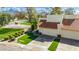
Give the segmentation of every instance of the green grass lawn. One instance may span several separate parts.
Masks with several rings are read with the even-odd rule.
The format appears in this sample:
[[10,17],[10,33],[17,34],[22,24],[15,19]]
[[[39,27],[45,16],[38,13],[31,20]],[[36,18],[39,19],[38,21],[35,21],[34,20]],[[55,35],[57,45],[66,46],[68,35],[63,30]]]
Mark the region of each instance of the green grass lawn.
[[23,22],[19,24],[26,25],[31,25],[31,23],[29,22]]
[[22,29],[18,29],[8,28],[0,28],[0,39],[2,39],[8,37],[8,35],[11,35],[16,33],[22,31]]
[[48,50],[52,51],[56,51],[58,45],[60,41],[61,40],[56,38],[52,43],[48,49]]
[[18,39],[18,43],[25,44],[25,45],[32,41],[33,40],[38,37],[37,35],[33,35],[33,33],[29,33],[27,34],[26,34],[20,38]]

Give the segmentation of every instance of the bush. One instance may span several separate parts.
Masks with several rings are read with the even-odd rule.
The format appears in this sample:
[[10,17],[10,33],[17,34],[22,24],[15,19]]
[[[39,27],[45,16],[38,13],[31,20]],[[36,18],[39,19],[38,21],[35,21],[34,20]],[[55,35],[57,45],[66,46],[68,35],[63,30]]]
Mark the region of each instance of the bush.
[[61,37],[60,33],[59,35],[57,35],[58,38],[62,38]]
[[6,37],[8,38],[4,38],[4,40],[8,40],[10,38]]
[[18,23],[19,22],[15,22],[16,26]]
[[6,41],[10,38],[7,37],[2,40],[1,41],[1,42]]
[[17,36],[14,34],[13,36],[16,38]]
[[18,32],[19,37],[21,34],[21,32]]
[[8,35],[9,39],[14,38],[10,35]]
[[18,33],[15,33],[15,36],[18,37]]
[[11,42],[15,40],[14,38],[13,38],[8,41],[9,42]]
[[33,32],[34,28],[34,25],[31,25],[31,29]]
[[18,33],[18,37],[19,36],[22,34]]
[[24,33],[24,31],[21,31],[21,35],[25,34]]

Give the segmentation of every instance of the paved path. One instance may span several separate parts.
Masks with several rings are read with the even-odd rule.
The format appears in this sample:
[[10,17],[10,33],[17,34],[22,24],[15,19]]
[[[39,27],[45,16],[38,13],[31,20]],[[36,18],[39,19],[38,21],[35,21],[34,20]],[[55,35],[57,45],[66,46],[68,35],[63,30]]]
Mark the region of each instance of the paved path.
[[37,38],[31,42],[27,45],[23,45],[15,42],[10,42],[4,41],[6,42],[0,42],[0,51],[48,51],[48,48],[54,39],[55,37],[41,36]]
[[24,28],[22,29],[30,28],[30,25],[26,25],[14,24],[9,24],[5,26],[2,27],[7,28]]
[[60,42],[58,46],[57,51],[79,51],[79,40],[75,40],[63,38],[60,40]]
[[26,47],[23,47],[23,45],[17,43],[11,42],[7,43],[9,42],[0,42],[0,51],[29,51],[30,49]]
[[48,51],[48,48],[54,39],[55,37],[42,36],[39,37],[31,42],[31,43],[28,44],[27,47],[30,48],[30,51]]

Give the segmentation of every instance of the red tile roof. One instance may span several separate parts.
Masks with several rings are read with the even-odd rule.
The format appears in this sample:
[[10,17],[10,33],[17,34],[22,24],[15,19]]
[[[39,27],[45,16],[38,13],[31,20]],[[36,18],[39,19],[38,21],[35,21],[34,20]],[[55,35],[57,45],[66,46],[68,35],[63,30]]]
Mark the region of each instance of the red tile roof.
[[40,22],[46,22],[46,20],[40,20]]
[[75,19],[63,19],[62,24],[64,25],[68,25],[68,26],[72,24]]
[[79,19],[75,19],[72,23],[72,24],[68,26],[64,25],[63,24],[62,29],[66,30],[75,31],[79,31]]
[[57,29],[57,26],[58,22],[43,22],[42,25],[41,23],[39,27],[45,28],[56,29]]

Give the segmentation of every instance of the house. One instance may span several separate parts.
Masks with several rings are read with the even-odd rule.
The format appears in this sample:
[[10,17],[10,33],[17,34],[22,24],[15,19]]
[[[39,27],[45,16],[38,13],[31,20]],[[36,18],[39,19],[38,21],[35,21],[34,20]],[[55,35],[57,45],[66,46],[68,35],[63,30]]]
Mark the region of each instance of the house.
[[48,15],[46,19],[44,18],[45,19],[40,19],[39,31],[43,34],[47,35],[56,36],[59,34],[58,27],[58,26],[60,23],[62,19],[62,15]]
[[42,19],[44,18],[40,19],[39,30],[42,34],[54,36],[57,36],[59,34],[63,37],[68,38],[75,39],[79,40],[79,17],[78,19],[77,15],[48,15],[47,18]]

